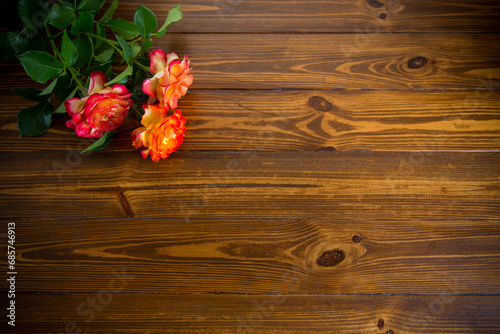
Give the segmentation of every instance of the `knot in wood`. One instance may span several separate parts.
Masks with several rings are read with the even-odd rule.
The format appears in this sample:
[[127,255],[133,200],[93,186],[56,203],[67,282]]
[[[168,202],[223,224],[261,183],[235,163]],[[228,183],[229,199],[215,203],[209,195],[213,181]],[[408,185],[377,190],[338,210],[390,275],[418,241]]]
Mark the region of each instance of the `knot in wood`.
[[418,56],[409,60],[407,64],[409,69],[417,69],[421,68],[427,64],[428,63],[428,59],[422,56]]
[[334,147],[330,146],[326,146],[315,150],[316,151],[325,151],[334,152],[337,150]]
[[317,263],[319,266],[330,267],[335,266],[342,262],[345,258],[345,253],[344,251],[339,249],[334,249],[336,250],[330,250],[326,251],[317,259]]
[[361,237],[357,235],[355,235],[354,237],[353,235],[352,241],[355,243],[359,243],[361,241]]
[[380,330],[384,327],[385,323],[384,319],[380,318],[378,321],[377,326],[379,329]]
[[333,106],[330,102],[323,98],[318,96],[312,96],[309,100],[309,106],[319,111],[326,112],[333,110]]
[[375,8],[380,8],[384,6],[384,4],[377,0],[366,0],[369,5]]

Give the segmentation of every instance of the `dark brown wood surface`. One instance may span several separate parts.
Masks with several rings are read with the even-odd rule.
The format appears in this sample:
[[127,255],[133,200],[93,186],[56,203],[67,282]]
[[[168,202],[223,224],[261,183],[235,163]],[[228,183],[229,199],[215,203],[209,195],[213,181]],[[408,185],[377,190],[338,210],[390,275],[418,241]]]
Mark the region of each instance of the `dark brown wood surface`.
[[[89,142],[65,127],[66,115],[55,117],[53,128],[42,136],[18,138],[16,112],[27,104],[9,89],[34,85],[13,60],[0,65],[0,193],[2,273],[0,333],[496,333],[500,330],[500,7],[497,1],[402,0],[302,1],[182,0],[183,19],[153,46],[191,57],[195,79],[191,94],[178,105],[188,121],[186,137],[181,149],[166,160],[156,163],[143,159],[131,145],[130,132],[140,124],[131,117],[104,151],[77,155]],[[16,284],[17,321],[15,329],[6,324],[7,222],[16,222],[17,277]],[[163,20],[176,1],[144,1]],[[123,0],[116,15],[131,20],[138,3]]]

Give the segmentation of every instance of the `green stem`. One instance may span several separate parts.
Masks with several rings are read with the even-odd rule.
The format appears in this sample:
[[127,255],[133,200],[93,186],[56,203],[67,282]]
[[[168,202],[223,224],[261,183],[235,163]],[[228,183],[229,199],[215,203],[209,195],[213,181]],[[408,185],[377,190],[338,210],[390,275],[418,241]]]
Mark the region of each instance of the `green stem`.
[[45,28],[48,39],[53,51],[55,57],[64,62],[64,60],[62,56],[59,52],[57,46],[56,46],[51,34],[47,24],[45,24]]
[[91,59],[94,59],[95,58],[94,45],[94,44],[91,37],[90,39],[90,36],[87,36],[89,41],[91,45],[91,49],[92,57]]
[[[51,37],[50,31],[46,23],[45,25],[46,33],[48,38],[55,57],[62,61],[63,62],[65,62],[64,59],[60,53],[54,41]],[[79,88],[83,91],[85,90],[81,81],[78,77],[78,73],[71,67],[67,67],[69,70],[71,74],[72,78],[76,83]]]
[[81,81],[78,76],[78,74],[74,68],[70,66],[68,68],[72,76],[73,80],[75,80],[76,83],[80,90],[83,90],[81,91],[85,92],[85,89],[82,82]]
[[19,34],[18,36],[20,36],[24,34],[26,30],[31,27],[31,25],[27,25]]
[[113,43],[117,43],[118,42],[114,42],[102,37],[91,33],[87,33],[87,35],[101,40],[105,42],[112,47],[119,53],[122,58],[123,58],[123,52]]
[[112,41],[108,39],[92,33],[85,33],[88,35],[101,40],[111,45],[117,45],[120,43]]
[[135,39],[127,43],[131,44],[129,43],[131,43],[140,41],[142,38],[142,36],[138,37]]
[[145,73],[150,73],[150,69],[137,61],[138,60],[133,59],[132,62],[138,66],[140,68],[145,71],[147,72]]

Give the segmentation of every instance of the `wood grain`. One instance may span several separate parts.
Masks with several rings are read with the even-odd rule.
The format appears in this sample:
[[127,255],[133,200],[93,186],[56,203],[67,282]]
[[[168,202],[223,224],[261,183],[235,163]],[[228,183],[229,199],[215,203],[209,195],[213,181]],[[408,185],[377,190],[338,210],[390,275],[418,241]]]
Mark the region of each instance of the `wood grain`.
[[[323,220],[193,220],[188,222],[181,220],[103,220],[92,220],[52,220],[18,221],[16,228],[17,270],[18,274],[17,287],[20,291],[69,292],[94,292],[106,287],[113,277],[135,277],[127,281],[126,293],[244,293],[375,294],[500,294],[498,279],[500,272],[500,220]],[[342,254],[336,261],[323,261],[328,254]],[[3,280],[4,291],[9,289]]]
[[[159,164],[143,158],[131,146],[130,131],[139,125],[131,117],[109,147],[97,153],[77,155],[89,142],[65,127],[66,116],[56,118],[52,130],[38,138],[17,138],[16,112],[30,103],[12,95],[11,88],[36,87],[14,60],[0,65],[0,253],[6,254],[6,221],[16,221],[16,328],[0,322],[1,333],[405,333],[500,333],[500,119],[500,6],[496,0],[357,0],[353,1],[225,0],[185,0],[181,5],[185,19],[170,26],[167,35],[155,42],[154,47],[190,56],[195,77],[191,95],[179,104],[189,122],[187,136],[181,150]],[[142,3],[157,14],[160,25],[177,1],[150,0]],[[132,20],[138,2],[122,0],[115,16]],[[1,306],[6,311],[7,280],[0,281]]]
[[[186,151],[241,150],[276,151],[280,150],[309,151],[328,148],[339,150],[408,151],[494,149],[500,149],[500,92],[485,90],[469,91],[246,91],[196,91],[180,102],[179,107],[188,121],[186,137],[181,148]],[[2,91],[6,98],[0,118],[0,139],[2,151],[64,150],[82,148],[91,141],[79,137],[64,125],[68,115],[55,117],[53,127],[44,135],[32,138],[28,137],[19,138],[15,113],[24,99]],[[107,149],[115,151],[132,150],[130,133],[140,125],[135,116],[131,115]]]
[[[258,153],[253,151],[239,152],[177,152],[161,163],[144,160],[138,152],[100,152],[81,157],[74,151],[54,151],[50,152],[0,153],[0,159],[9,162],[1,166],[2,184],[0,191],[0,209],[5,218],[118,218],[122,217],[191,219],[202,218],[325,218],[349,219],[372,218],[499,218],[499,152],[334,152],[330,151]],[[168,203],[168,209],[159,203]]]
[[[55,295],[19,295],[20,317],[16,324],[16,332],[43,333],[77,333],[79,329],[83,333],[276,333],[425,333],[497,333],[500,329],[500,298],[496,296],[452,296],[448,295],[426,296],[367,296],[351,295],[347,296],[247,295],[153,295],[119,294],[108,295],[104,294]],[[101,305],[97,297],[101,298],[107,305]],[[89,303],[96,305],[99,311],[95,310]]]
[[[331,33],[400,32],[416,31],[423,32],[440,32],[447,31],[462,32],[499,31],[500,9],[497,1],[491,0],[468,1],[464,0],[422,0],[418,1],[404,0],[393,0],[379,1],[375,0],[331,1],[314,0],[306,1],[272,0],[265,1],[247,0],[185,0],[180,4],[185,16],[181,22],[170,26],[169,31],[193,33],[206,32],[231,32],[235,33],[250,32],[327,32]],[[169,9],[177,5],[177,1],[154,0],[147,2],[147,6],[155,12],[161,24],[165,19]],[[122,0],[115,17],[122,17],[132,21],[134,13],[138,6],[137,2],[129,0]]]
[[[192,89],[315,89],[327,90],[338,89],[450,89],[495,89],[500,87],[500,53],[499,34],[462,34],[458,33],[428,34],[401,33],[364,35],[359,38],[350,34],[222,34],[169,34],[155,42],[153,48],[160,48],[168,52],[175,51],[178,55],[188,54],[192,62],[195,79]],[[0,85],[1,90],[26,86],[20,82],[29,81],[18,66],[19,72],[9,72]]]
[[320,34],[248,34],[222,35],[214,34],[172,34],[156,42],[155,47],[188,55],[192,60],[193,70],[196,80],[191,88],[257,89],[296,88],[307,89],[416,89],[420,88],[431,89],[441,88],[456,89],[463,88],[474,89],[481,87],[486,77],[494,89],[500,86],[500,70],[498,66],[500,59],[499,34],[411,34],[403,33],[366,35],[359,40],[351,34],[328,35]]

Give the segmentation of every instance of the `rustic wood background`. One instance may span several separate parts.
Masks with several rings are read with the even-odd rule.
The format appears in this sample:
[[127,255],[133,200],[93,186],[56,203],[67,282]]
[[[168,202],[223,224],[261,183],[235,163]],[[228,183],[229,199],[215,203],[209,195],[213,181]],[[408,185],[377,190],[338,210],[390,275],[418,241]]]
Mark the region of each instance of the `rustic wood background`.
[[[26,103],[10,91],[31,84],[15,61],[0,65],[0,126],[2,267],[5,273],[7,221],[17,222],[17,327],[7,327],[3,301],[0,327],[11,333],[500,333],[500,6],[497,0],[300,0],[186,0],[181,2],[184,18],[153,46],[191,57],[195,79],[191,95],[180,103],[189,128],[182,148],[165,161],[144,160],[131,146],[130,132],[139,122],[130,118],[109,148],[79,157],[76,152],[88,144],[63,125],[67,117],[58,117],[52,129],[39,138],[18,138],[16,112]],[[144,2],[162,20],[177,1],[152,0]],[[122,0],[116,16],[131,20],[138,2]],[[0,296],[6,301],[7,281],[2,279]]]

